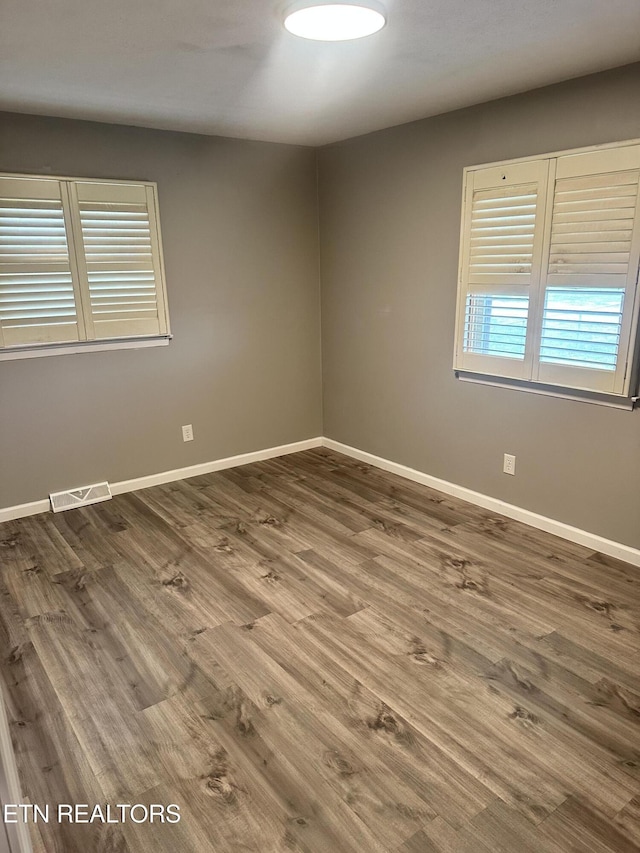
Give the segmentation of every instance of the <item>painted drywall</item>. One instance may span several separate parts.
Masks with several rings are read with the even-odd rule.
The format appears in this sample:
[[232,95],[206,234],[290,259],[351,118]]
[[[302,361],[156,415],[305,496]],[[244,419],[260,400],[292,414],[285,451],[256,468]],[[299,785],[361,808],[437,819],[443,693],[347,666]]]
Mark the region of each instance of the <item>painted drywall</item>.
[[[319,152],[323,353],[324,433],[327,437],[617,541],[640,548],[640,487],[637,476],[640,459],[640,414],[455,380],[452,368],[462,177],[463,166],[640,137],[640,63],[630,66],[399,127],[324,148]],[[501,473],[505,451],[517,456],[516,477]]]
[[[173,341],[168,347],[68,355],[0,363],[0,508],[40,499],[50,492],[100,480],[119,481],[321,435],[320,335],[317,233],[316,156],[312,149],[21,115],[0,114],[0,167],[1,171],[124,179],[144,179],[157,181]],[[194,424],[195,441],[184,444],[180,425]]]

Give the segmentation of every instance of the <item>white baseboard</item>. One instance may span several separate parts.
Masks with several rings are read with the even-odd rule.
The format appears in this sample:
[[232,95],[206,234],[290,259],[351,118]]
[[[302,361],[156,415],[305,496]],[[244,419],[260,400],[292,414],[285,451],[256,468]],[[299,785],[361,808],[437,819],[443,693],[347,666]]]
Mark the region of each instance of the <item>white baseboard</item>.
[[523,508],[455,484],[327,438],[322,442],[325,447],[387,471],[516,520],[586,547],[590,549],[627,562],[640,567],[640,550],[538,514]]
[[248,464],[294,453],[321,446],[323,442],[322,436],[301,441],[238,455],[179,469],[172,470],[129,480],[122,481],[111,484],[111,492],[115,495],[147,488],[154,486]]
[[[520,507],[441,479],[325,437],[318,437],[216,460],[191,466],[118,482],[111,484],[112,493],[116,495],[239,466],[323,446],[421,484],[522,522],[533,527],[558,536],[596,551],[640,567],[640,550],[544,516]],[[49,500],[42,500],[0,509],[0,523],[51,510]]]
[[[310,439],[273,447],[177,469],[167,471],[132,479],[111,483],[111,490],[113,495],[121,494],[217,471],[240,466],[322,446],[323,440],[321,436]],[[0,523],[48,511],[50,510],[50,503],[48,499],[41,500],[5,508],[0,508]]]
[[[4,699],[4,684],[0,684],[0,805],[24,803],[11,735]],[[32,853],[32,847],[27,824],[22,822],[4,824],[9,845],[10,853]],[[6,845],[0,837],[0,849],[5,850]]]
[[43,499],[38,501],[2,508],[0,508],[0,523],[49,511],[51,507],[49,499]]

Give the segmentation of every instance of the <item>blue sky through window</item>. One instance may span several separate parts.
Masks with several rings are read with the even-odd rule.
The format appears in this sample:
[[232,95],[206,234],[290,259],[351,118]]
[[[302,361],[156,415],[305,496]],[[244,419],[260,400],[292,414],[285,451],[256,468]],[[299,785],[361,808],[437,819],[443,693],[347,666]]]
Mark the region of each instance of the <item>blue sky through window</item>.
[[[624,297],[624,289],[602,288],[555,287],[547,289],[543,314],[540,353],[540,362],[614,371],[617,362]],[[464,349],[468,352],[504,358],[524,359],[528,314],[528,296],[469,294],[465,314]]]

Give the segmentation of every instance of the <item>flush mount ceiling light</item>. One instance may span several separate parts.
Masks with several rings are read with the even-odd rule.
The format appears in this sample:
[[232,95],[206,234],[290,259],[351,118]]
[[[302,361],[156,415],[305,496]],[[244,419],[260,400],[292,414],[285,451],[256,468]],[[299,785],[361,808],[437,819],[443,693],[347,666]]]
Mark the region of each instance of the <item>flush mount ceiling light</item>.
[[386,20],[382,10],[378,5],[369,4],[365,5],[341,3],[327,3],[316,5],[294,6],[287,14],[284,23],[285,28],[291,33],[302,38],[324,41],[343,41],[361,38],[378,32],[385,24]]

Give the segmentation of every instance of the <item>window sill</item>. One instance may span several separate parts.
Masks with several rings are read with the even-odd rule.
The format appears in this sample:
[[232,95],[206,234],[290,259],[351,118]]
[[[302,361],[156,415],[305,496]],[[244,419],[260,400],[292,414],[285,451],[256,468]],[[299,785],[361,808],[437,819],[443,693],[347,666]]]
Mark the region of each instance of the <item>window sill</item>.
[[639,397],[625,397],[546,385],[518,379],[510,379],[481,374],[464,372],[458,369],[453,372],[458,380],[467,382],[492,386],[542,395],[625,410],[632,411],[640,399]]
[[0,349],[0,361],[34,358],[48,356],[77,354],[85,352],[97,352],[126,349],[139,349],[151,347],[167,346],[171,339],[171,335],[149,337],[87,341],[58,344],[44,344],[29,346]]

